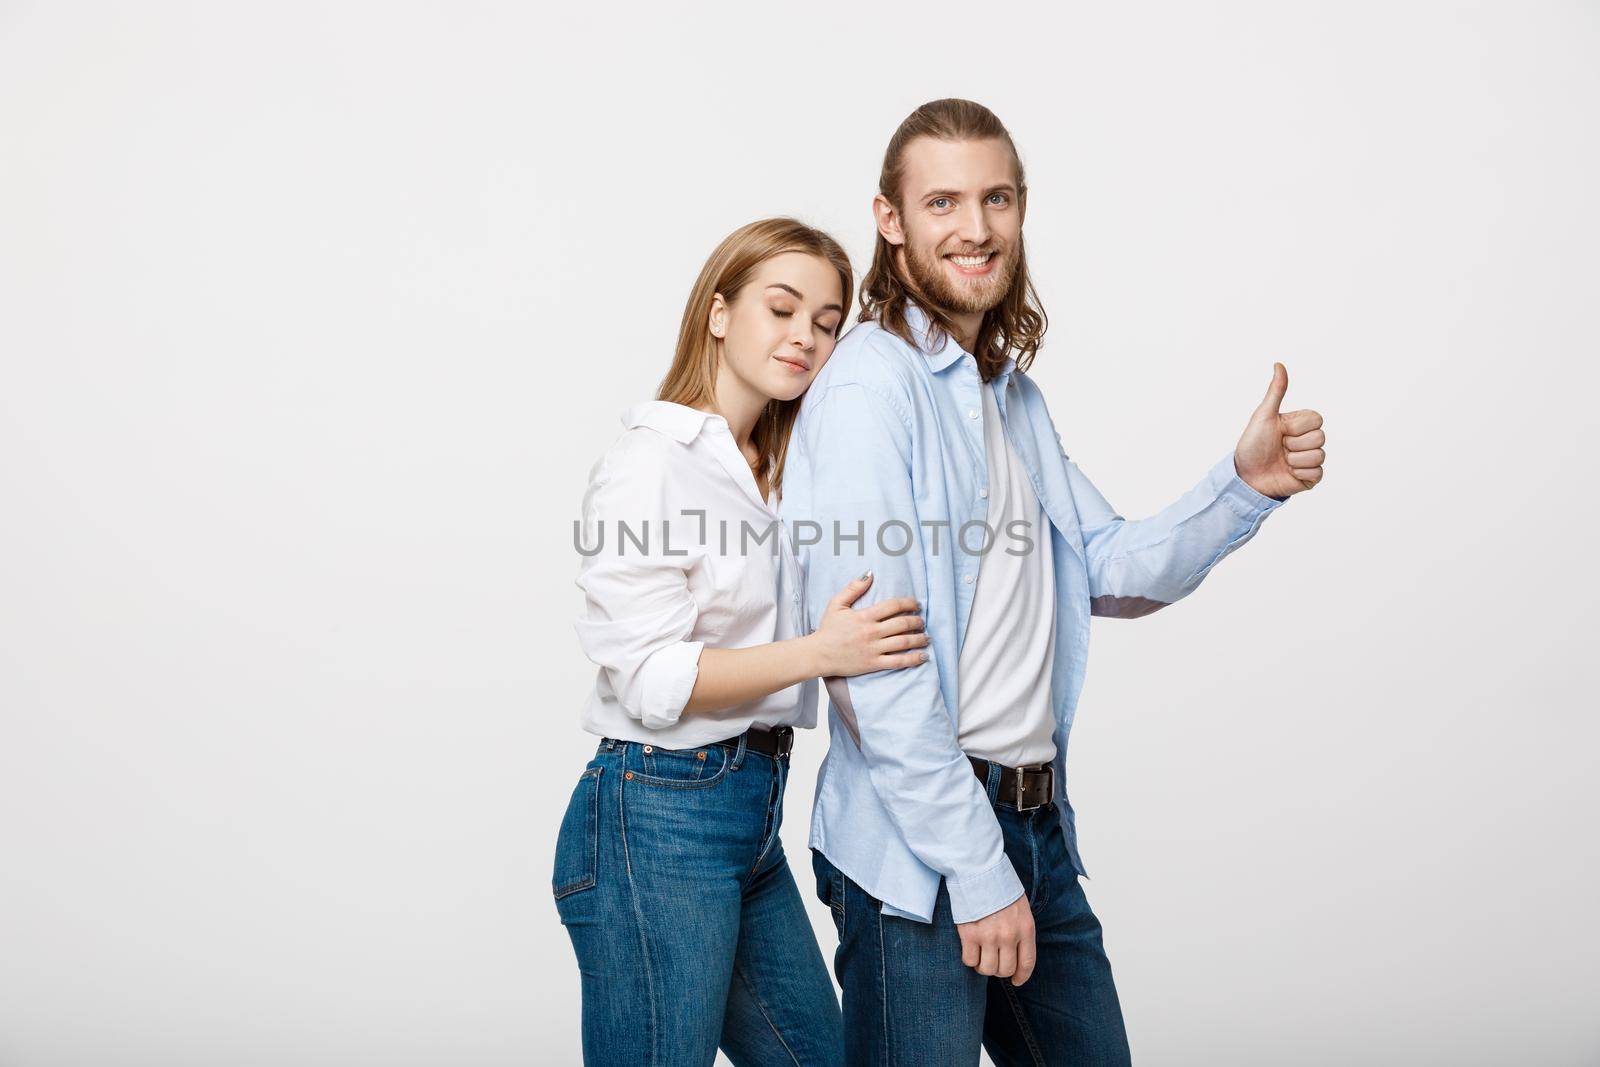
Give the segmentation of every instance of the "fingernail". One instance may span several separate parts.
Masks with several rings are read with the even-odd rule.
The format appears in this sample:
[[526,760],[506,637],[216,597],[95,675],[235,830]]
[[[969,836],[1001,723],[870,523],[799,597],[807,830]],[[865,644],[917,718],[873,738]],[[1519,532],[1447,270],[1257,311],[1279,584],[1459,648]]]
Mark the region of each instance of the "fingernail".
[[858,576],[858,580],[866,580],[872,575],[872,571],[873,570],[869,569],[862,572],[862,574]]

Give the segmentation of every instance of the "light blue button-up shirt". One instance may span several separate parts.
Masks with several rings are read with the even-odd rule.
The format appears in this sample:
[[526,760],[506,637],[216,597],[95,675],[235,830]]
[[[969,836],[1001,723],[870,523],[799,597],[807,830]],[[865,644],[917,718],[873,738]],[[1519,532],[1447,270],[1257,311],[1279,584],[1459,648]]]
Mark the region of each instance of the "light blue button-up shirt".
[[[869,567],[875,580],[854,608],[901,596],[917,598],[929,638],[927,663],[828,681],[830,744],[818,781],[809,843],[883,904],[885,913],[930,922],[941,878],[948,886],[954,922],[973,921],[1006,907],[1023,892],[984,788],[957,743],[957,666],[986,542],[997,552],[1018,543],[984,535],[989,485],[977,362],[951,338],[931,347],[926,314],[912,305],[907,317],[922,346],[913,348],[874,322],[859,323],[842,338],[806,394],[788,449],[780,510],[802,562],[806,629],[814,629],[829,599]],[[1084,875],[1065,786],[1067,742],[1086,668],[1091,615],[1133,618],[1169,605],[1192,592],[1219,561],[1252,537],[1268,513],[1284,502],[1257,492],[1238,477],[1230,450],[1190,491],[1152,517],[1129,522],[1117,513],[1065,453],[1038,386],[1009,359],[992,383],[1003,426],[1049,519],[1049,531],[1032,531],[1033,548],[1054,553],[1057,625],[1050,700],[1056,722],[1055,799],[1073,864]]]

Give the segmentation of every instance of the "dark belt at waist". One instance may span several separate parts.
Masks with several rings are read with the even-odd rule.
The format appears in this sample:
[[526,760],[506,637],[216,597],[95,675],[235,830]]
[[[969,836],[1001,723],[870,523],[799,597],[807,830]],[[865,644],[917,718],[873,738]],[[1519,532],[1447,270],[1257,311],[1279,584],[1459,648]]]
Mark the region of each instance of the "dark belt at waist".
[[1001,774],[995,803],[1020,811],[1033,810],[1051,803],[1053,795],[1053,766],[1048,764],[1026,767],[1011,767],[992,763],[981,758],[968,756],[977,777],[987,785],[991,766],[999,766]]
[[746,740],[746,750],[774,757],[788,756],[792,749],[794,730],[789,726],[780,726],[770,730],[758,727],[751,727],[741,735],[715,742],[715,744],[730,748],[737,749],[741,736]]

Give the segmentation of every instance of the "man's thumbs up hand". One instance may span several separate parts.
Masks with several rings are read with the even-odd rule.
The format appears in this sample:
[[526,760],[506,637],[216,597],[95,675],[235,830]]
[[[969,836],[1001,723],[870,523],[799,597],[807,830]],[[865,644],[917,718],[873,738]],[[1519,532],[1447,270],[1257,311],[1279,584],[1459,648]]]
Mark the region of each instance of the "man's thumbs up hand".
[[1322,479],[1325,441],[1321,415],[1314,410],[1304,409],[1283,413],[1279,409],[1288,387],[1287,371],[1283,364],[1274,362],[1272,379],[1265,396],[1251,416],[1236,448],[1234,457],[1236,470],[1241,479],[1262,494],[1282,499],[1313,487]]

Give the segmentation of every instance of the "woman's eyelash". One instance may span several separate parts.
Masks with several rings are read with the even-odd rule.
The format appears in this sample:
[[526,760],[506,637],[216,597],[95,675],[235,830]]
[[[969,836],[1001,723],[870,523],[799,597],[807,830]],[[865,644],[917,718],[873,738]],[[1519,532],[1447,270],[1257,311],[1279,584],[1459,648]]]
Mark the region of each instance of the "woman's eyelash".
[[[768,309],[776,316],[782,318],[792,317],[793,312],[776,309]],[[814,320],[813,325],[832,334],[837,329],[837,324],[830,326],[826,326]]]

